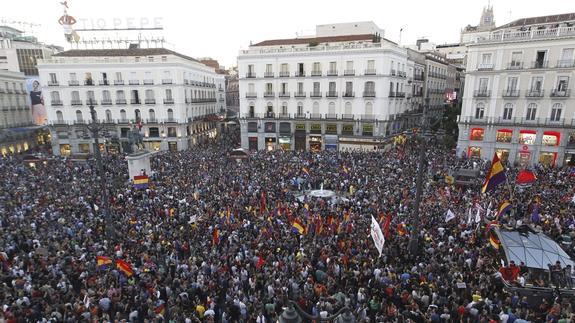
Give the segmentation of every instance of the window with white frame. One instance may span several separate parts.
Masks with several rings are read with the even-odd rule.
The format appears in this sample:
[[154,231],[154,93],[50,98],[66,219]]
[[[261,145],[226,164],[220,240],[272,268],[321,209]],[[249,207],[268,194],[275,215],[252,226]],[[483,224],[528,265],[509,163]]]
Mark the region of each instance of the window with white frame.
[[535,120],[537,111],[537,104],[533,103],[531,103],[527,106],[526,115],[526,120],[532,121]]
[[554,103],[552,107],[550,119],[552,121],[560,121],[561,119],[562,110],[563,106],[561,103]]
[[503,114],[503,119],[506,120],[510,120],[512,119],[513,111],[513,104],[509,103],[508,103],[504,105]]
[[484,118],[485,110],[485,104],[481,102],[480,102],[476,104],[475,119],[482,119]]

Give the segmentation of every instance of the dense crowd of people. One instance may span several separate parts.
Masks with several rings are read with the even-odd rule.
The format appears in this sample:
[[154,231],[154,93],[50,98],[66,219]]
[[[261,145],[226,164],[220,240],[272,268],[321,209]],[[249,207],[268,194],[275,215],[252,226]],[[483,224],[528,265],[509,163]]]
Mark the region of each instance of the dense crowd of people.
[[[536,306],[505,290],[497,274],[501,259],[489,243],[484,226],[491,222],[498,204],[509,198],[514,210],[498,218],[499,223],[513,228],[527,223],[555,239],[574,230],[572,199],[575,183],[568,168],[536,168],[537,182],[520,190],[503,185],[484,195],[479,191],[490,162],[460,158],[432,143],[426,153],[425,181],[418,228],[412,227],[419,145],[411,141],[379,152],[323,152],[269,151],[253,152],[241,163],[229,158],[229,150],[238,146],[237,137],[225,135],[207,144],[184,151],[159,153],[152,158],[152,171],[148,188],[135,189],[127,174],[127,164],[123,156],[105,155],[104,169],[109,201],[102,200],[101,182],[94,161],[79,163],[57,157],[29,166],[17,155],[0,160],[1,189],[0,194],[0,321],[13,322],[245,322],[274,323],[291,300],[309,314],[327,318],[347,306],[359,322],[569,322],[575,309],[567,298],[545,301]],[[460,168],[476,168],[482,171],[471,186],[453,185],[447,178]],[[378,220],[387,237],[380,257],[370,235],[371,216]],[[321,187],[334,191],[342,198],[336,201],[302,196],[303,192]],[[419,242],[417,254],[408,252],[410,236],[415,232]],[[446,222],[446,211],[450,210],[456,217]],[[517,170],[506,170],[511,182]],[[536,218],[532,216],[534,202],[539,211]],[[304,230],[294,230],[294,222],[300,223]],[[115,265],[118,259],[129,268]],[[107,202],[109,217],[104,216]]]

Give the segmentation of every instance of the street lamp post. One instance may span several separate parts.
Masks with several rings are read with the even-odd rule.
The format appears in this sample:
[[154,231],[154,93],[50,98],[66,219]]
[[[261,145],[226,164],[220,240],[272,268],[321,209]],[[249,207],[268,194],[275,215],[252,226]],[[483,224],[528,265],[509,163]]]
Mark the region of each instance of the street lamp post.
[[95,109],[91,97],[89,100],[89,106],[92,122],[88,124],[88,128],[91,132],[94,140],[93,147],[96,164],[101,187],[103,217],[105,222],[106,234],[110,241],[113,237],[113,230],[111,220],[111,216],[109,208],[108,192],[106,182],[106,175],[103,168],[102,155],[101,157],[99,142],[99,132],[103,130],[105,127],[98,123]]
[[421,127],[419,135],[419,153],[418,170],[416,180],[416,196],[414,205],[412,227],[409,244],[409,250],[412,256],[416,256],[418,252],[420,217],[419,210],[422,197],[424,169],[426,161],[425,158],[426,149],[425,140],[425,133],[427,130],[428,123],[427,116],[427,111],[430,101],[429,97],[426,96],[421,119]]

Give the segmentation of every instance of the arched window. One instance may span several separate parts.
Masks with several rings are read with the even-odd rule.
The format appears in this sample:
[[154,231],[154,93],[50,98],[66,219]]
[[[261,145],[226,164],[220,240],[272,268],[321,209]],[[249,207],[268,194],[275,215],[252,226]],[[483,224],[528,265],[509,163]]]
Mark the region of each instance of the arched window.
[[121,120],[125,120],[127,119],[126,112],[124,109],[121,109],[120,112],[120,116]]
[[272,102],[268,102],[267,105],[267,109],[266,111],[269,115],[269,113],[273,113],[274,112],[273,110],[273,106]]
[[563,105],[560,103],[555,103],[552,107],[551,113],[550,120],[555,122],[561,120],[561,117]]
[[537,112],[537,104],[533,103],[530,103],[527,107],[526,116],[526,120],[531,121],[535,120]]
[[63,113],[62,112],[58,110],[57,112],[56,110],[56,115],[57,121],[61,122],[65,119],[63,117]]
[[76,120],[80,122],[84,121],[83,120],[83,116],[81,111],[80,110],[76,110]]
[[344,114],[348,116],[352,115],[352,106],[351,102],[346,102],[344,110]]
[[172,120],[174,118],[173,115],[173,111],[171,108],[167,110],[168,118],[170,120]]
[[154,119],[155,121],[155,113],[154,109],[149,109],[149,119],[153,121]]
[[476,105],[475,118],[476,119],[482,119],[484,118],[485,110],[485,104],[481,102],[480,102]]
[[328,113],[329,115],[334,116],[336,113],[336,107],[334,102],[330,102],[328,106]]
[[505,120],[509,120],[512,118],[513,112],[513,105],[512,103],[508,103],[504,105],[503,115],[503,119]]
[[107,121],[111,121],[112,119],[112,114],[110,110],[109,109],[105,111],[106,119]]
[[373,104],[371,102],[367,102],[365,108],[365,114],[368,115],[373,115]]
[[319,102],[318,103],[317,101],[313,103],[312,112],[312,114],[317,115],[320,113]]

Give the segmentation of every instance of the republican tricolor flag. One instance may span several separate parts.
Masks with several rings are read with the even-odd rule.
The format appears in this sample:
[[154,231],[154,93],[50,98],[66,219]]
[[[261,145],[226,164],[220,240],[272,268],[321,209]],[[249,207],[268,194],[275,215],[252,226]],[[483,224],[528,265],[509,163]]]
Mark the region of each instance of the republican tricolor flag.
[[112,260],[108,257],[104,256],[98,256],[96,257],[97,265],[98,269],[104,270],[105,269],[111,264],[112,264]]
[[505,171],[504,167],[496,153],[495,152],[493,159],[491,167],[483,184],[482,189],[482,193],[486,193],[488,191],[495,190],[496,186],[504,182],[505,182],[506,178]]
[[131,265],[125,261],[120,259],[117,259],[116,262],[116,266],[118,270],[119,270],[128,277],[131,277],[134,273],[134,272]]

